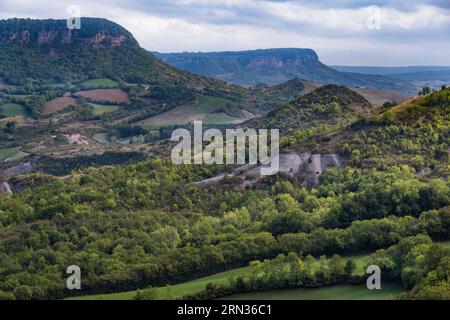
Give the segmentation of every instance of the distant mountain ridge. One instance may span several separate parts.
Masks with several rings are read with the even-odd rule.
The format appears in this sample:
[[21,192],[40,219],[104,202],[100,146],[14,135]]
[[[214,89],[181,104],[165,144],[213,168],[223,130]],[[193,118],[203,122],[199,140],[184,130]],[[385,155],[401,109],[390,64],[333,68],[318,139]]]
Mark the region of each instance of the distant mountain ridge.
[[[323,67],[316,53],[310,49],[268,49],[266,50],[260,50],[233,52],[234,51],[204,53],[200,52],[196,53],[190,52],[164,54],[155,52],[155,55],[164,61],[179,68],[200,74],[212,76],[224,80],[244,85],[269,84],[278,84],[290,80],[294,77],[301,78],[314,78],[314,72]],[[292,73],[289,77],[281,73],[273,73],[281,69],[286,69],[286,71]],[[296,68],[298,72],[293,72]]]
[[322,63],[314,50],[310,49],[288,48],[279,49],[265,49],[246,51],[208,52],[153,53],[159,58],[167,63],[180,69],[242,85],[256,85],[260,84],[275,85],[295,78],[299,78],[311,81],[330,84],[335,84],[356,87],[369,87],[392,90],[409,94],[416,93],[410,84],[401,80],[375,75],[364,75],[356,73],[340,72]]
[[431,87],[434,89],[439,89],[444,85],[450,84],[450,66],[422,66],[400,67],[384,67],[362,66],[333,66],[331,67],[341,72],[350,72],[385,76],[397,80],[408,82],[414,84],[418,89],[425,86]]
[[434,72],[450,71],[450,66],[418,66],[396,67],[370,66],[344,66],[330,65],[332,68],[342,72],[347,72],[367,74],[380,75],[406,74],[411,73]]

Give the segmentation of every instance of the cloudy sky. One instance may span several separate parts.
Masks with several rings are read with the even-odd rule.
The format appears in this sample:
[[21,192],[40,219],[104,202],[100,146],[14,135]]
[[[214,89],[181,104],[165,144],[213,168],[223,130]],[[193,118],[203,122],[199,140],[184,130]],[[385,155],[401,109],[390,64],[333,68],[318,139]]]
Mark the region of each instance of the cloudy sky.
[[351,65],[405,66],[410,65],[450,65],[450,0],[325,0],[321,1],[289,0],[61,0],[0,0],[0,18],[22,17],[39,18],[68,18],[68,6],[75,5],[79,7],[82,16],[101,17],[110,19],[122,25],[132,32],[142,46],[150,50],[166,52],[185,51],[212,51],[286,47],[312,48],[317,51],[322,61],[328,64]]

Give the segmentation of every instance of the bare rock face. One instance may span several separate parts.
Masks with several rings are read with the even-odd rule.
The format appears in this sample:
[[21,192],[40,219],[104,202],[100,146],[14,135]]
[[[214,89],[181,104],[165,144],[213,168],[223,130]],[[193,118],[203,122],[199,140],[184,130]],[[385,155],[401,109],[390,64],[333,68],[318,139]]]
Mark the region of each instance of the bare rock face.
[[[301,168],[303,162],[302,157],[295,153],[289,153],[287,154],[279,154],[279,168],[278,172],[286,174],[294,177],[298,174]],[[244,173],[244,175],[259,178],[261,174],[261,170],[262,166],[254,166],[249,170],[245,170],[246,166],[236,169]]]
[[48,44],[53,42],[56,37],[58,36],[58,32],[54,31],[40,31],[38,37],[38,45]]
[[6,182],[2,182],[4,183],[0,183],[0,194],[12,195],[13,194],[11,189],[8,183]]
[[323,154],[325,155],[317,154],[312,154],[303,164],[302,170],[299,176],[299,179],[304,182],[308,188],[311,188],[318,185],[320,177],[325,169],[330,166],[339,167],[341,166],[341,161],[340,157],[336,154]]
[[[311,152],[307,152],[299,154],[295,152],[280,154],[279,161],[279,172],[295,178],[300,182],[304,184],[309,188],[316,186],[320,183],[320,177],[325,169],[331,166],[337,167],[341,167],[342,159],[336,154],[312,154]],[[257,183],[263,177],[261,174],[262,165],[245,165],[236,169],[233,173],[227,176],[238,176],[244,178],[243,187]],[[207,185],[211,184],[220,183],[224,178],[226,174],[220,174],[220,175],[198,182],[197,184]]]
[[58,20],[49,19],[45,20],[19,19],[8,19],[0,21],[0,45],[4,44],[9,45],[17,44],[21,45],[36,46],[48,49],[50,53],[57,54],[58,50],[75,43],[96,48],[112,48],[120,46],[126,42],[137,46],[138,44],[132,34],[122,27],[112,22],[105,19],[91,18],[81,18],[81,29],[71,29],[67,28],[67,21],[62,19]]
[[85,145],[89,145],[89,142],[87,138],[77,133],[76,134],[66,135],[64,135],[65,138],[68,144],[72,145],[74,144]]
[[[36,39],[31,38],[28,30],[20,32],[14,32],[0,40],[4,43],[11,42],[17,43],[24,45],[36,42],[38,46],[49,45],[55,46],[64,45],[68,45],[74,42],[74,36],[73,38],[74,31],[70,30],[47,31],[47,30],[39,32]],[[122,35],[115,36],[110,34],[107,30],[103,30],[90,37],[81,38],[77,38],[77,40],[89,46],[96,48],[113,48],[121,45],[127,38],[126,36]]]
[[12,177],[18,175],[26,174],[31,172],[35,169],[34,168],[31,162],[25,162],[27,163],[22,163],[15,166],[9,168],[4,171],[4,175],[7,177]]

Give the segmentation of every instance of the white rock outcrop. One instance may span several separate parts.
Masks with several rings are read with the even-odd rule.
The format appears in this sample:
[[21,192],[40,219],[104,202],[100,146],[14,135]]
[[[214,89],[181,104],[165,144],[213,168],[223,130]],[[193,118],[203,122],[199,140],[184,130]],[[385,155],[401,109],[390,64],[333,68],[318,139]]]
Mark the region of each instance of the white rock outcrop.
[[[302,153],[300,154],[292,152],[290,153],[284,153],[279,155],[279,172],[283,173],[295,178],[300,182],[304,183],[309,188],[313,187],[319,184],[321,175],[326,168],[331,166],[340,167],[342,160],[337,154],[313,154],[309,152]],[[262,178],[261,169],[264,166],[258,165],[245,165],[233,170],[235,171],[227,176],[239,176],[245,178],[244,186],[252,185]],[[205,184],[203,185],[218,183],[223,180],[226,174],[221,174],[214,177],[199,182],[196,184]]]
[[13,194],[9,184],[6,182],[2,182],[4,183],[0,183],[0,194],[4,194],[11,195]]

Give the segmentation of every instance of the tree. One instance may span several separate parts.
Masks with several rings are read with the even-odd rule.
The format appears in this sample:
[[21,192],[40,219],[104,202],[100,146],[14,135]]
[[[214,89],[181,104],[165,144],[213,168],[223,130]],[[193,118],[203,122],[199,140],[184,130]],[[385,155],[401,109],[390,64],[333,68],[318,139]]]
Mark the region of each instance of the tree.
[[446,301],[450,300],[450,283],[447,281],[442,281],[438,284],[433,286],[426,286],[421,289],[414,296],[413,294],[413,298],[420,300],[446,300]]
[[327,107],[327,112],[330,114],[335,115],[333,114],[337,114],[342,111],[341,110],[341,109],[338,103],[334,102],[330,103]]
[[349,259],[345,264],[344,271],[345,276],[347,277],[351,277],[352,275],[356,270],[357,265],[356,264],[353,259]]
[[25,285],[24,285],[17,287],[14,291],[14,296],[15,296],[17,300],[27,300],[31,299],[32,295],[32,291],[30,287]]
[[333,279],[333,281],[337,281],[342,274],[344,273],[345,267],[341,257],[337,255],[333,255],[333,257],[332,258],[328,260],[328,268],[331,273],[331,275]]
[[3,130],[5,133],[12,134],[16,131],[17,122],[15,121],[8,121],[5,125]]
[[161,297],[157,288],[151,288],[150,286],[150,288],[142,290],[137,290],[136,295],[132,298],[135,300],[157,300]]
[[0,301],[5,300],[14,300],[16,299],[14,295],[11,293],[2,291],[1,289],[0,292]]
[[430,87],[423,87],[421,93],[423,95],[427,95],[431,93],[431,91]]

